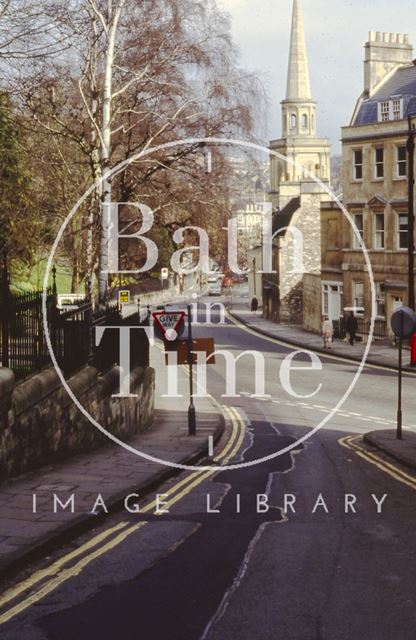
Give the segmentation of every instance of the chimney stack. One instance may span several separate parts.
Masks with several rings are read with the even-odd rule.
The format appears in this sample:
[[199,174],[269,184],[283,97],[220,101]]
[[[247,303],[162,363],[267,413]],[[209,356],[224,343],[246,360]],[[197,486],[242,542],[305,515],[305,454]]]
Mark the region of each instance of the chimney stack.
[[409,41],[409,36],[406,34],[374,32],[370,30],[368,42],[365,45],[364,76],[364,91],[366,96],[370,97],[381,80],[394,69],[400,66],[412,63],[413,57],[413,48]]

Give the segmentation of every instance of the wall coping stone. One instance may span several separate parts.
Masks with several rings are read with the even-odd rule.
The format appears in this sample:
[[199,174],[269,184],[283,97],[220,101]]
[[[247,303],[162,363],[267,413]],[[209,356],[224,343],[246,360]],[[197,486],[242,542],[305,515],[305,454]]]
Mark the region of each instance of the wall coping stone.
[[11,393],[15,386],[15,375],[12,370],[5,367],[0,367],[0,397],[4,396]]

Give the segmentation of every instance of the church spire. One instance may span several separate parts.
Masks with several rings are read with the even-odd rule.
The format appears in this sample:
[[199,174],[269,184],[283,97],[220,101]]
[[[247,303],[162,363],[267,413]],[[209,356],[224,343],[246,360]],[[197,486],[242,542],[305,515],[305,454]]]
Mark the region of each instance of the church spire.
[[309,77],[308,63],[305,40],[303,17],[300,4],[300,0],[294,0],[293,7],[292,24],[289,59],[287,83],[286,100],[312,100]]

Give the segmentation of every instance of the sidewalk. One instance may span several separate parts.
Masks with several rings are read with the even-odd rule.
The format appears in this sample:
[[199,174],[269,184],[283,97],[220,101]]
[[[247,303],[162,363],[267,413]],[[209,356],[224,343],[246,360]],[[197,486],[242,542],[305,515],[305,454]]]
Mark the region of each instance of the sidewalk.
[[[64,462],[29,473],[0,484],[0,570],[9,569],[17,563],[47,552],[47,548],[64,539],[69,533],[73,534],[98,524],[100,517],[91,513],[98,494],[102,495],[107,508],[111,510],[123,505],[124,498],[131,493],[139,494],[142,501],[144,495],[178,472],[176,468],[149,461],[113,443],[89,453],[78,455]],[[160,398],[165,389],[166,369],[162,361],[162,354],[156,349],[152,349],[152,365],[157,369],[156,382],[155,421],[151,428],[128,441],[128,445],[157,458],[183,464],[192,464],[207,454],[209,436],[213,436],[216,443],[224,430],[224,418],[220,411],[209,398],[198,398],[195,402],[197,417],[197,436],[189,436],[187,426],[187,379],[183,372],[179,371],[179,387],[184,398]],[[53,513],[53,496],[55,492],[63,503],[74,493],[75,497],[74,514],[69,508]],[[37,513],[32,512],[33,494],[37,494]]]
[[[334,341],[330,351],[323,349],[322,338],[315,334],[304,331],[301,327],[294,325],[277,324],[265,319],[249,310],[248,301],[236,300],[228,311],[238,321],[257,332],[270,337],[276,338],[293,346],[310,349],[325,354],[331,353],[349,360],[360,361],[363,355],[365,345],[359,343],[352,346],[346,341]],[[367,432],[364,436],[364,441],[372,446],[416,471],[416,432],[405,430],[401,441],[396,438],[396,429],[384,429]],[[373,341],[367,362],[371,364],[381,365],[393,369],[397,369],[398,353],[396,348],[378,344]],[[416,371],[411,367],[407,365],[409,359],[408,352],[403,353],[404,367],[407,371]]]
[[416,470],[416,432],[406,430],[403,433],[403,438],[398,441],[396,434],[396,430],[390,429],[367,432],[364,436],[364,441],[380,450],[409,467]]
[[[362,342],[350,345],[348,341],[338,340],[333,341],[331,350],[324,349],[321,335],[305,331],[300,325],[278,324],[263,318],[260,310],[256,313],[250,311],[248,302],[240,299],[234,302],[229,309],[230,315],[243,324],[264,335],[275,338],[294,346],[308,349],[325,354],[332,354],[350,360],[360,362],[363,356],[366,344]],[[374,364],[393,369],[398,369],[398,351],[395,347],[373,341],[367,360],[368,364]],[[409,364],[409,351],[403,350],[403,369],[407,371],[416,371]]]

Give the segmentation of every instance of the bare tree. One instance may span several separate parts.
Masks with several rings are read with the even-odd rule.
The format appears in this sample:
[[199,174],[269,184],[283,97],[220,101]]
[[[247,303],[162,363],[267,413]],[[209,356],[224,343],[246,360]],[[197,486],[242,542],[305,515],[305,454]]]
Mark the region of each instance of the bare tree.
[[[157,200],[161,181],[168,180],[168,172],[183,172],[180,181],[177,173],[172,173],[169,189],[164,189],[165,203],[178,212],[178,201],[188,199],[195,182],[185,178],[189,170],[198,173],[199,144],[173,148],[169,153],[152,155],[135,163],[113,181],[107,174],[117,163],[157,144],[190,137],[250,135],[253,109],[259,88],[253,78],[240,71],[231,40],[228,18],[218,10],[214,2],[198,0],[144,0],[140,3],[123,0],[70,0],[64,7],[56,5],[53,15],[55,32],[66,42],[70,33],[71,48],[52,59],[40,59],[30,74],[20,80],[20,93],[38,128],[58,142],[63,156],[76,145],[80,150],[92,180],[103,180],[91,202],[83,229],[88,230],[86,275],[90,278],[98,263],[100,301],[104,302],[107,292],[107,249],[108,225],[105,216],[98,218],[98,205],[109,203],[112,198],[146,197],[161,212],[166,208]],[[97,219],[101,219],[99,259],[93,255],[92,248]],[[207,197],[200,192],[197,197],[206,204]],[[186,159],[193,155],[193,168]],[[47,3],[49,12],[54,8]]]

